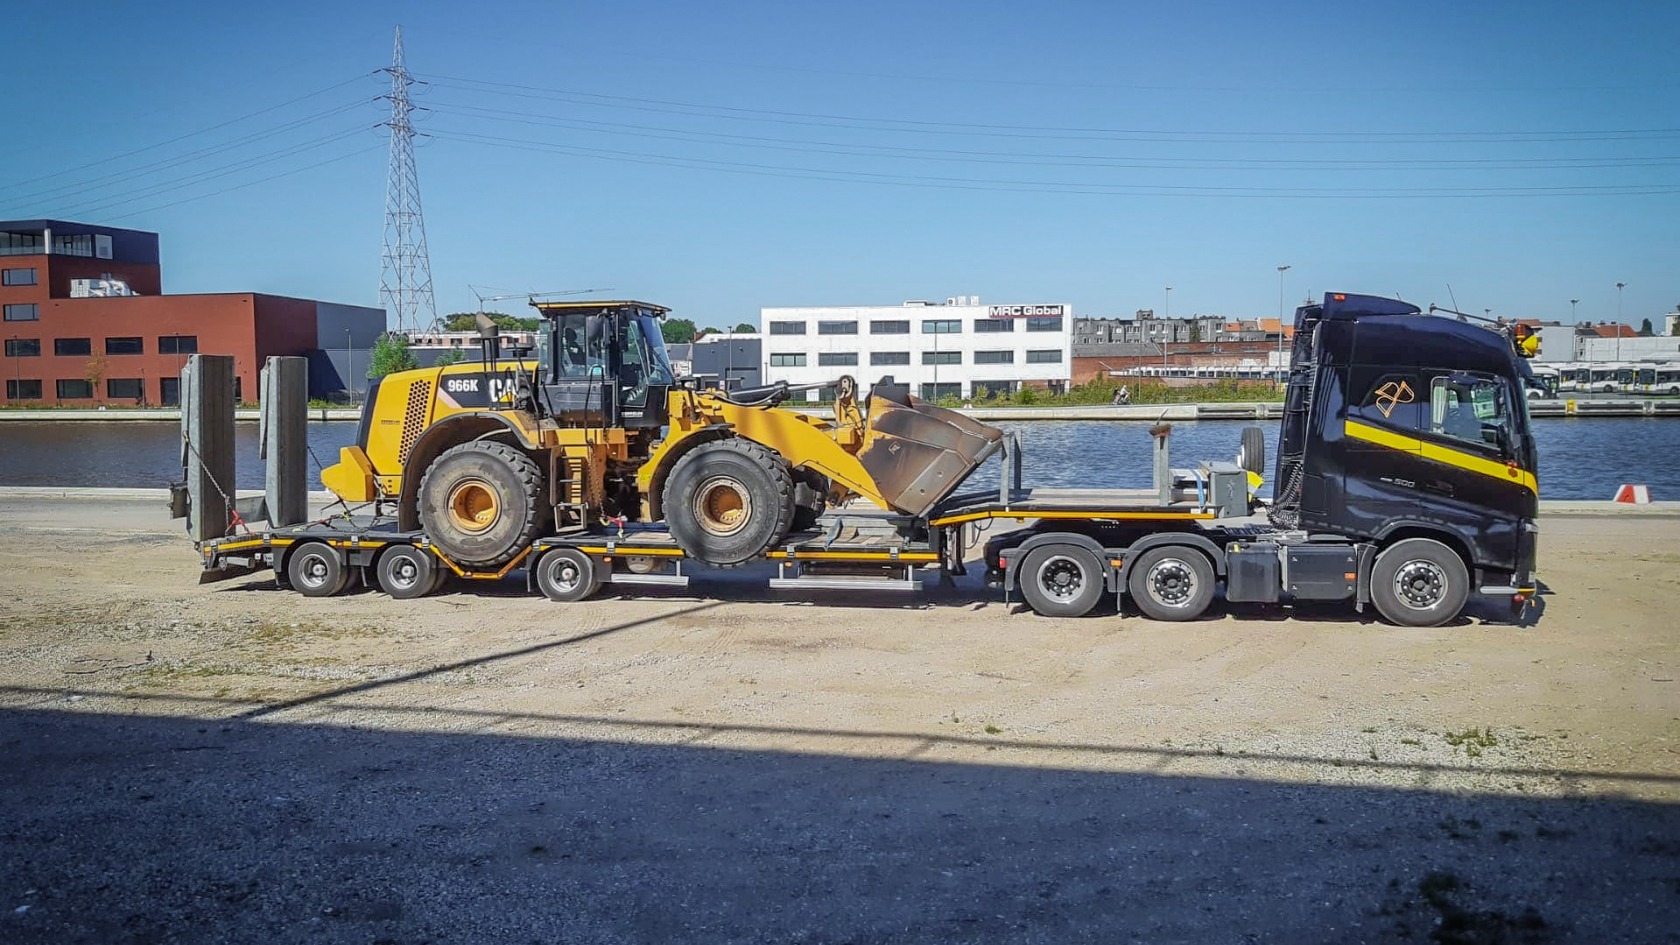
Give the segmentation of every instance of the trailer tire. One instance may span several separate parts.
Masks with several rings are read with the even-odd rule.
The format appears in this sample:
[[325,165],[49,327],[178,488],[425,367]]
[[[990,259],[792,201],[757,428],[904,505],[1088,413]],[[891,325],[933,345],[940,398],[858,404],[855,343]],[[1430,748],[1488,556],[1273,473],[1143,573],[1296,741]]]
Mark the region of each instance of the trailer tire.
[[1199,550],[1183,545],[1164,545],[1148,549],[1127,562],[1126,570],[1129,593],[1142,613],[1152,619],[1175,622],[1194,620],[1204,613],[1213,600],[1217,578],[1212,562]]
[[379,587],[393,599],[403,600],[421,598],[431,593],[437,588],[439,564],[430,553],[411,545],[396,545],[385,550],[376,561],[375,574]]
[[795,516],[794,482],[787,464],[778,454],[759,443],[731,436],[699,446],[681,458],[667,480],[662,505],[669,529],[678,546],[690,557],[715,567],[733,567],[752,561],[781,542],[789,532]]
[[573,602],[585,599],[594,594],[603,583],[593,558],[578,549],[561,547],[545,552],[536,564],[535,577],[539,588],[548,599],[559,602]]
[[442,553],[466,568],[491,569],[510,561],[538,535],[543,525],[542,473],[536,462],[523,452],[508,445],[490,440],[475,440],[447,449],[426,469],[418,491],[418,514],[420,525]]
[[1242,428],[1239,451],[1237,455],[1237,465],[1246,471],[1261,475],[1265,475],[1266,448],[1263,430],[1257,426],[1250,426]]
[[1470,588],[1469,573],[1462,557],[1442,543],[1428,538],[1407,538],[1390,545],[1379,554],[1372,568],[1370,590],[1372,600],[1380,614],[1390,622],[1401,626],[1421,628],[1439,626],[1456,617],[1467,602]]
[[288,583],[301,594],[308,597],[329,597],[340,593],[348,583],[350,575],[339,553],[323,542],[307,542],[292,550],[287,560],[286,570]]
[[1024,599],[1035,613],[1051,617],[1079,617],[1089,613],[1101,599],[1106,588],[1103,561],[1089,549],[1069,544],[1050,544],[1033,549],[1023,559],[1016,580]]

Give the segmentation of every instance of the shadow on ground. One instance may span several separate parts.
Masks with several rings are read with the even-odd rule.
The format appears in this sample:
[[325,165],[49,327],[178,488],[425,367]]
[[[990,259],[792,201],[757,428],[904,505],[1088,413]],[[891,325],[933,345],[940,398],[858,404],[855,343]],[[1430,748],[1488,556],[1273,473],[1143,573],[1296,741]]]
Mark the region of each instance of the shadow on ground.
[[118,942],[1077,942],[1663,942],[1680,936],[1680,807],[1603,798],[1550,800],[1139,773],[1124,774],[650,743],[652,730],[594,742],[508,733],[521,719],[433,718],[465,732],[393,732],[255,718],[221,721],[68,712],[44,703],[0,712],[1,939],[11,943]]

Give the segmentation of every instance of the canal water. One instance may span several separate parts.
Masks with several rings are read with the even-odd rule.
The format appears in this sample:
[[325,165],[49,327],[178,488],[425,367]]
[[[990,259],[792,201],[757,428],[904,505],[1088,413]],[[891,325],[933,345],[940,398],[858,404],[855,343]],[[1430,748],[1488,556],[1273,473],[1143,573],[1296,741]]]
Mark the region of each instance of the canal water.
[[[0,422],[0,485],[115,487],[161,487],[179,477],[179,426],[170,422],[78,422]],[[1680,419],[1570,418],[1535,422],[1541,458],[1541,496],[1553,499],[1610,499],[1619,483],[1645,483],[1656,500],[1680,500]],[[1062,488],[1147,488],[1150,484],[1150,442],[1148,422],[1106,421],[1033,421],[996,424],[1020,435],[1026,484]],[[1233,459],[1244,421],[1201,421],[1173,423],[1173,464],[1184,467],[1199,459]],[[263,472],[255,422],[236,426],[238,488],[261,488]],[[357,425],[352,422],[310,423],[308,445],[321,463],[335,463],[339,447],[352,443]],[[1257,424],[1265,431],[1269,463],[1275,455],[1278,421]],[[976,476],[974,486],[996,484],[995,462]],[[310,460],[311,488],[320,488],[314,459]]]

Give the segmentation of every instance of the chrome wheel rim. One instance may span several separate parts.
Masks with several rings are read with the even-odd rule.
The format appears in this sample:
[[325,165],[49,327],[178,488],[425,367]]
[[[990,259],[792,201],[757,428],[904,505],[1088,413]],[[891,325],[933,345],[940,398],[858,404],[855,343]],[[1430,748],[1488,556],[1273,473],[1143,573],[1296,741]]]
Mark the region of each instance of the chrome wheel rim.
[[329,576],[330,566],[324,556],[318,553],[311,552],[305,554],[301,561],[299,572],[300,583],[311,588],[317,588],[325,585]]
[[1187,606],[1196,593],[1197,581],[1194,571],[1187,562],[1177,558],[1165,558],[1151,566],[1145,575],[1147,589],[1154,600],[1167,607],[1180,608]]
[[1084,589],[1086,582],[1085,571],[1074,558],[1062,554],[1047,557],[1039,566],[1035,575],[1036,584],[1048,598],[1060,602],[1067,602],[1076,599]]
[[1408,608],[1421,611],[1432,609],[1444,599],[1448,591],[1449,583],[1445,570],[1430,560],[1414,559],[1403,563],[1396,572],[1394,580],[1395,597]]

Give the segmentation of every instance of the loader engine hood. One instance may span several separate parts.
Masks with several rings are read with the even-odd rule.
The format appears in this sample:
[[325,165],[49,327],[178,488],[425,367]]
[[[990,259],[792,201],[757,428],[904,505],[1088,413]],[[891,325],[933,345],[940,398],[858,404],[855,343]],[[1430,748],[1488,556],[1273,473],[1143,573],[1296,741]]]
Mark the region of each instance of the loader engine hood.
[[901,398],[877,388],[868,401],[868,423],[858,460],[873,479],[883,499],[900,512],[918,516],[926,515],[1002,445],[1003,431],[954,411],[934,406],[906,393]]

